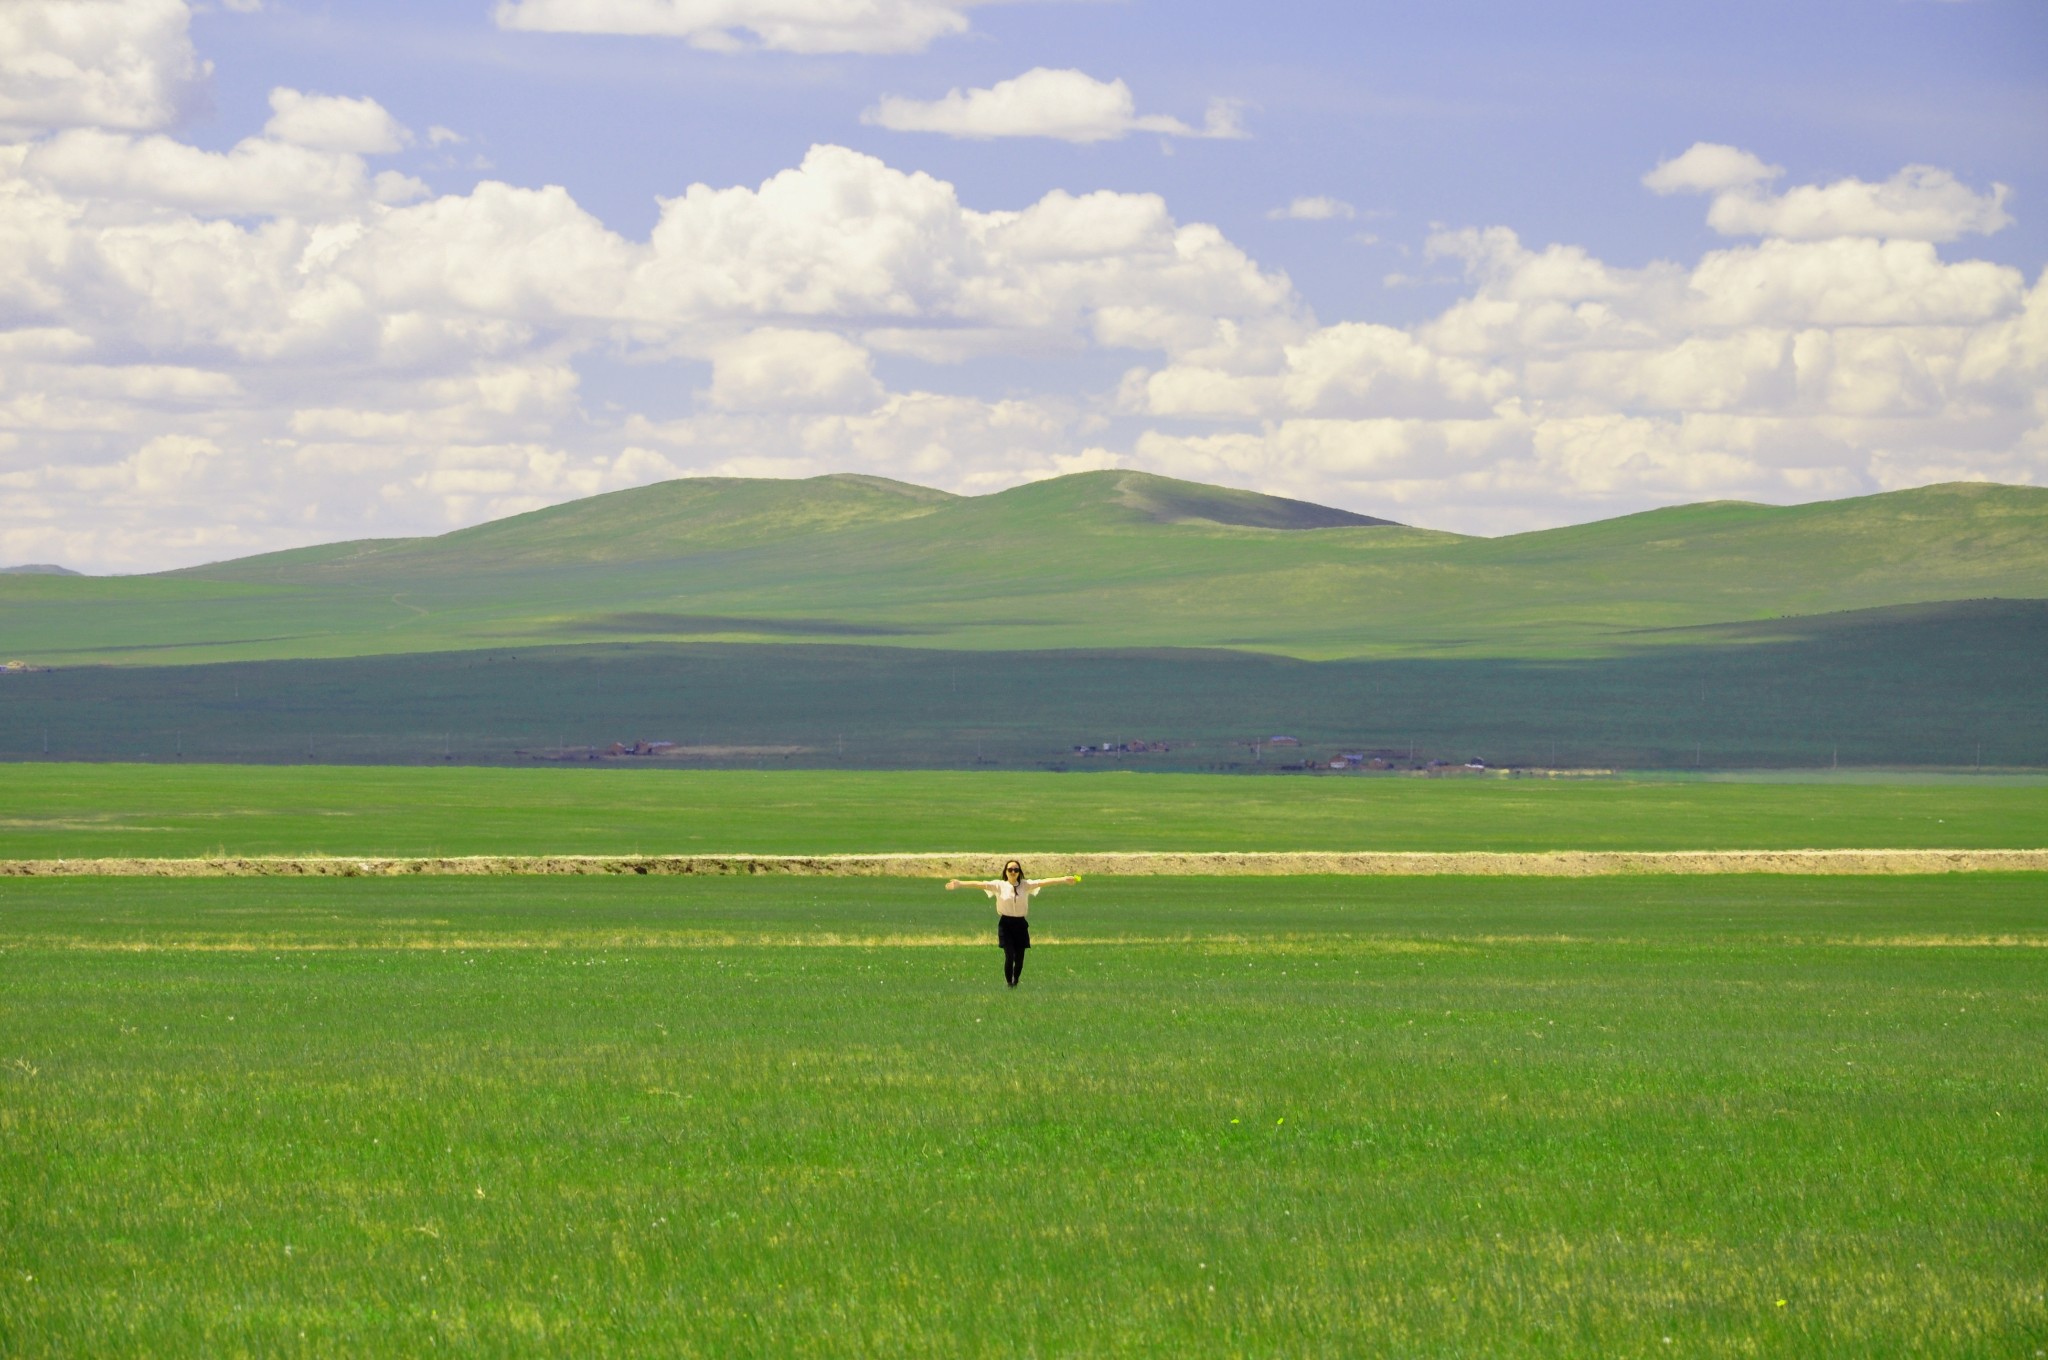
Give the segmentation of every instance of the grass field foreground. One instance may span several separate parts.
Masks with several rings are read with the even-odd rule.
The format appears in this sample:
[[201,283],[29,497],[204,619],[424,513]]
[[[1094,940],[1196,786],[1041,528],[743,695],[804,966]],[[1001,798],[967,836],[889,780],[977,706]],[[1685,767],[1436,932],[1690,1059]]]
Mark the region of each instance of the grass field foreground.
[[1044,899],[1023,988],[1003,990],[984,899],[901,880],[0,882],[0,1351],[10,1356],[478,1354],[2027,1355],[2048,1341],[2048,924],[2040,875],[1892,880],[1095,880]]

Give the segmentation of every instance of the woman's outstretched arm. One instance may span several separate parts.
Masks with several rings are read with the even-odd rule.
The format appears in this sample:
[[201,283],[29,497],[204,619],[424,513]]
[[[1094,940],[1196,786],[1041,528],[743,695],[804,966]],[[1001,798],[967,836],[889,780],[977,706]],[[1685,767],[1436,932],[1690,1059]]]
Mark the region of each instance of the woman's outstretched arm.
[[1070,875],[1061,877],[1039,880],[1029,880],[1026,885],[1034,889],[1058,884],[1077,883],[1081,881],[1081,875]]

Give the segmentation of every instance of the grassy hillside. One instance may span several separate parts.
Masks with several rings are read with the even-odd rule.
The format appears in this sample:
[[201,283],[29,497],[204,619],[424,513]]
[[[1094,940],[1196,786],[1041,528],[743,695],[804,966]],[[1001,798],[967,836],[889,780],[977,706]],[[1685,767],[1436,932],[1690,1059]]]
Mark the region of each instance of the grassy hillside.
[[837,475],[792,481],[718,478],[685,479],[591,497],[431,538],[359,541],[262,555],[173,574],[188,579],[304,584],[452,576],[549,566],[669,561],[718,550],[769,547],[864,525],[885,525],[923,517],[958,496],[875,477]]
[[1680,641],[1670,630],[1963,598],[2048,596],[2048,489],[1956,484],[1793,508],[1709,503],[1490,541],[1430,532],[1300,503],[1123,471],[1062,477],[983,497],[959,497],[875,478],[837,476],[798,482],[692,479],[589,499],[434,538],[327,545],[154,577],[86,579],[27,576],[0,577],[0,634],[10,655],[36,663],[181,664],[217,660],[315,658],[629,642],[847,640],[930,650],[1222,647],[1306,658],[1607,657]]

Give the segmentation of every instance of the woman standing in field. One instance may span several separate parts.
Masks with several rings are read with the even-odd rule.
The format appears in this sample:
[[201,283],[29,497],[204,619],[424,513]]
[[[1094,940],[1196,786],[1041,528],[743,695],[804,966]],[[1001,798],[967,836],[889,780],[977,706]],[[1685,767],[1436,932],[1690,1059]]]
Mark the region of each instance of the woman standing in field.
[[1042,880],[1026,880],[1019,860],[1006,861],[1001,878],[991,881],[973,881],[951,880],[945,886],[949,890],[965,887],[978,887],[995,899],[998,913],[998,939],[1005,956],[1005,980],[1010,987],[1017,987],[1030,941],[1027,915],[1030,897],[1047,886],[1059,883],[1079,883],[1080,875]]

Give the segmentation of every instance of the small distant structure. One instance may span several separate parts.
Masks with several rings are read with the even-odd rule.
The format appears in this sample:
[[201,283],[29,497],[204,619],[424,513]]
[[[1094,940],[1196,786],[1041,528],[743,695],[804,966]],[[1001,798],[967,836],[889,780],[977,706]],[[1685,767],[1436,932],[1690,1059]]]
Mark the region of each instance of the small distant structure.
[[1075,756],[1086,758],[1116,755],[1164,753],[1172,751],[1171,745],[1164,741],[1133,740],[1121,742],[1105,742],[1098,745],[1077,745],[1071,748]]
[[45,669],[19,660],[10,660],[0,665],[0,673],[14,674],[36,672]]
[[1298,747],[1301,743],[1297,738],[1291,736],[1278,735],[1268,738],[1265,744],[1273,747],[1288,746]]
[[1488,767],[1487,763],[1482,759],[1476,757],[1465,763],[1465,768],[1477,771],[1485,771]]
[[653,756],[674,748],[675,743],[668,741],[635,741],[631,743],[614,742],[602,754],[611,757]]

